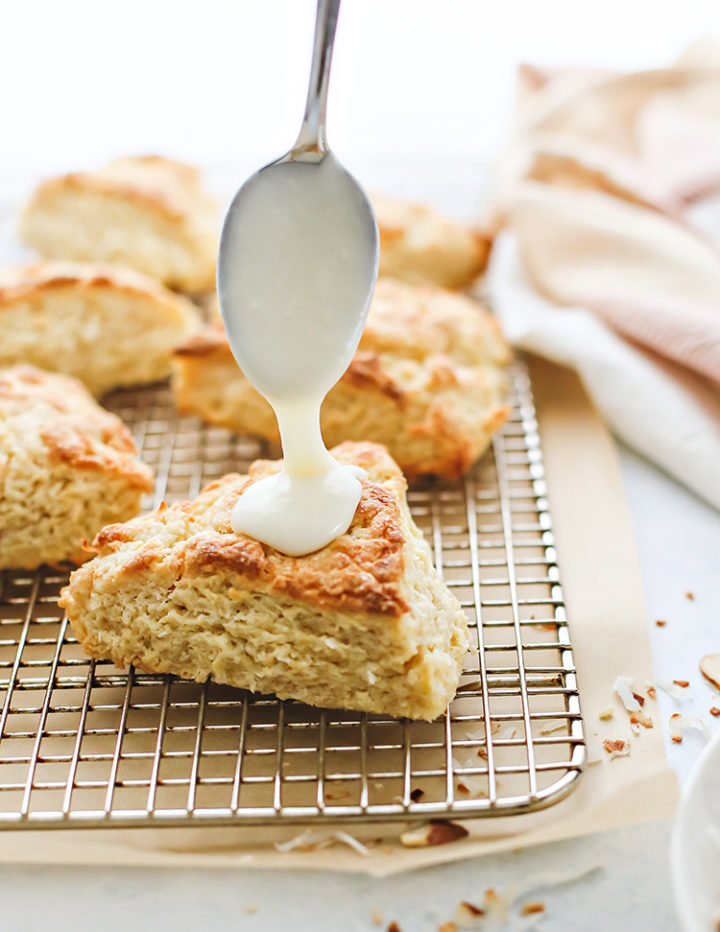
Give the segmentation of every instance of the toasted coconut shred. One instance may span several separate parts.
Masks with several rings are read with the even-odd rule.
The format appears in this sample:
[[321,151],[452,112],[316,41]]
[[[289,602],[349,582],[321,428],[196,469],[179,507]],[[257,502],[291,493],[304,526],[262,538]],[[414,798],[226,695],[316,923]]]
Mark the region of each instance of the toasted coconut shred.
[[522,916],[541,913],[545,912],[545,904],[539,901],[529,901],[524,903],[520,910],[520,915]]
[[630,741],[619,739],[608,739],[603,739],[603,746],[612,759],[619,757],[629,756],[630,751]]
[[403,846],[413,848],[432,846],[451,843],[466,837],[469,833],[462,825],[444,820],[436,820],[409,829],[401,834],[400,841]]
[[638,694],[634,693],[632,687],[634,678],[622,675],[617,677],[613,686],[613,691],[617,694],[626,710],[630,713],[641,711],[642,704],[639,700]]
[[716,689],[720,690],[720,654],[710,654],[702,657],[699,663],[700,672]]
[[453,757],[453,768],[456,775],[461,778],[456,781],[456,788],[461,792],[470,795],[475,798],[487,798],[488,794],[487,790],[488,784],[488,780],[486,775],[469,774],[464,773],[465,768],[473,766],[472,762],[464,764]]
[[368,847],[348,833],[343,831],[334,831],[330,832],[319,830],[308,830],[285,842],[275,842],[275,848],[281,853],[289,853],[296,850],[305,851],[312,851],[324,849],[337,844],[342,844],[351,848],[363,857],[370,856],[371,852]]
[[540,729],[540,734],[544,736],[567,730],[569,724],[569,720],[559,720],[555,722],[548,722],[544,727]]
[[631,727],[634,726],[638,727],[638,731],[635,733],[639,733],[639,726],[649,729],[654,727],[652,717],[650,716],[642,710],[641,711],[630,714],[630,719]]
[[462,926],[464,923],[471,922],[481,917],[485,916],[486,912],[485,908],[476,905],[468,901],[461,901],[457,908],[456,915],[456,919]]
[[690,698],[691,695],[686,688],[680,686],[676,681],[665,678],[659,677],[655,680],[658,687],[675,701],[680,702]]
[[683,739],[683,735],[685,731],[692,728],[701,731],[706,742],[710,737],[710,731],[706,723],[702,720],[698,718],[681,715],[680,713],[675,713],[670,716],[669,725],[669,731],[672,741],[676,743],[681,743]]

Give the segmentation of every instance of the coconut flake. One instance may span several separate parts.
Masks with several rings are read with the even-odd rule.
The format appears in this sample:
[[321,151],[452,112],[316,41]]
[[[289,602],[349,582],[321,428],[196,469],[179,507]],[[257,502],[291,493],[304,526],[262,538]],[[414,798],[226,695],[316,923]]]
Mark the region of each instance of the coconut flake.
[[641,705],[632,690],[633,678],[626,676],[618,676],[614,682],[613,689],[620,699],[623,705],[628,712],[636,712],[641,709]]
[[509,908],[516,898],[517,894],[515,889],[511,888],[505,893],[498,893],[494,888],[490,888],[485,891],[482,905],[487,915],[488,919],[494,920],[498,924],[507,924],[509,916]]
[[456,841],[468,835],[468,830],[459,824],[444,820],[436,820],[410,829],[400,835],[400,841],[403,846],[412,848],[441,845]]
[[642,710],[638,712],[630,714],[630,722],[631,726],[637,726],[639,731],[639,727],[641,724],[644,728],[649,729],[654,727],[652,718]]
[[688,698],[690,694],[674,682],[666,678],[662,678],[658,677],[656,681],[658,687],[661,689],[675,701],[682,701]]
[[462,780],[456,784],[459,791],[469,794],[473,798],[487,798],[488,794],[486,789],[487,785],[487,778],[483,776],[469,776],[463,775]]
[[486,914],[486,909],[468,901],[461,901],[456,908],[455,916],[455,920],[458,926],[464,930],[467,929],[482,928]]
[[709,654],[702,657],[699,663],[699,667],[702,674],[716,689],[720,690],[720,654]]
[[319,833],[308,830],[292,838],[285,842],[275,842],[274,846],[279,853],[288,853],[297,849],[306,850],[314,850],[318,842]]
[[529,901],[524,903],[520,909],[520,915],[525,916],[534,914],[545,913],[545,904],[539,901]]
[[483,722],[470,721],[458,723],[454,726],[453,730],[456,740],[481,741],[485,741],[485,727]]
[[342,831],[329,832],[309,830],[285,842],[275,842],[275,849],[282,853],[288,853],[295,850],[308,851],[320,850],[331,846],[336,843],[344,844],[363,856],[370,856],[370,850],[362,843],[346,832]]
[[676,743],[681,743],[683,739],[683,735],[684,731],[690,728],[694,728],[702,732],[705,740],[708,741],[710,737],[710,732],[706,723],[702,720],[698,718],[681,715],[680,713],[674,713],[670,716],[669,725],[669,731],[672,741]]
[[603,746],[612,759],[619,757],[628,756],[630,752],[630,742],[622,739],[613,739],[607,738],[603,740]]
[[336,831],[332,835],[333,839],[351,848],[364,857],[370,856],[370,852],[369,848],[353,836],[344,831]]
[[567,729],[568,724],[568,720],[560,720],[556,722],[549,722],[545,727],[541,728],[540,733],[542,735],[550,735]]

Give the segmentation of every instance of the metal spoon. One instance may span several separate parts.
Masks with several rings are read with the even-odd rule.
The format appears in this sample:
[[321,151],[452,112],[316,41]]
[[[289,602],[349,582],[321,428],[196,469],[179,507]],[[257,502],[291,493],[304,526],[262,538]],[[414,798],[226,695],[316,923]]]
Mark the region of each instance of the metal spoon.
[[[270,401],[294,399],[303,394],[325,394],[346,369],[359,343],[377,275],[379,243],[374,211],[363,189],[332,154],[326,139],[326,107],[331,61],[340,0],[318,0],[313,57],[305,112],[298,140],[286,155],[252,175],[235,195],[224,220],[218,260],[218,293],[227,335],[236,359],[246,376]],[[301,331],[291,303],[282,293],[280,276],[296,271],[300,257],[307,268],[307,287],[322,297],[322,285],[341,269],[348,269],[339,279],[347,284],[347,297],[321,321],[312,319]],[[272,252],[274,223],[282,233],[283,251],[274,266],[265,269],[255,256],[251,263],[242,261],[262,236]],[[278,300],[274,302],[264,295],[261,311],[255,295],[267,289],[267,281],[278,277]],[[317,359],[326,360],[328,352],[336,355],[335,365],[318,372]],[[340,203],[345,234],[332,226]],[[272,211],[259,211],[257,205],[271,192]],[[297,237],[288,235],[288,223],[297,223]],[[304,368],[298,356],[308,360]]]

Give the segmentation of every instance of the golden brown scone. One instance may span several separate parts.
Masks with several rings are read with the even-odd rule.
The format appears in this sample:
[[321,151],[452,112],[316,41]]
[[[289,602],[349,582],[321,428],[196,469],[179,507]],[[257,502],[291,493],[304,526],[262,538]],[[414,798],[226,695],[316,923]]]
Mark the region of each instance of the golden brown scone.
[[[451,478],[461,475],[485,450],[494,431],[504,423],[508,410],[503,400],[505,378],[503,368],[509,360],[509,349],[493,317],[472,299],[430,286],[414,287],[390,279],[379,280],[359,349],[342,379],[332,388],[323,405],[321,420],[325,441],[330,446],[347,440],[383,443],[408,477],[430,474]],[[173,388],[178,408],[212,423],[279,442],[275,413],[239,370],[230,351],[220,322],[216,322],[176,350],[173,371]]]
[[430,208],[382,195],[373,195],[372,200],[376,213],[380,237],[379,275],[392,277],[414,284],[432,283],[451,289],[468,288],[485,268],[490,248],[490,238],[488,234],[443,218]]
[[228,475],[208,486],[194,503],[185,502],[101,531],[93,543],[97,557],[73,573],[60,601],[85,651],[94,658],[109,658],[118,666],[133,664],[146,671],[175,674],[202,682],[209,677],[218,682],[325,707],[354,709],[431,720],[443,713],[457,688],[468,643],[467,623],[464,613],[433,567],[430,551],[408,512],[403,475],[383,448],[370,444],[345,444],[333,451],[341,462],[358,464],[367,471],[361,500],[349,530],[323,549],[302,557],[287,557],[247,536],[233,533],[230,523],[231,509],[248,485],[279,468],[279,462],[257,461],[248,476]]
[[91,539],[106,524],[127,519],[139,513],[142,494],[153,489],[152,471],[138,459],[136,447],[128,430],[117,417],[97,405],[80,382],[68,377],[44,372],[29,366],[19,366],[0,371],[0,567],[32,569],[41,564],[67,560],[79,563],[90,556],[83,548],[83,539]]
[[199,328],[199,313],[190,301],[166,289],[154,280],[131,270],[118,267],[64,262],[41,262],[33,265],[0,269],[0,367],[25,362],[80,378],[95,395],[114,387],[153,382],[169,375],[172,348]]
[[100,171],[75,173],[47,180],[38,187],[24,213],[21,228],[22,240],[48,258],[95,262],[110,262],[130,267],[153,277],[171,287],[191,292],[213,288],[219,229],[215,204],[202,189],[200,172],[196,168],[157,156],[116,159]]

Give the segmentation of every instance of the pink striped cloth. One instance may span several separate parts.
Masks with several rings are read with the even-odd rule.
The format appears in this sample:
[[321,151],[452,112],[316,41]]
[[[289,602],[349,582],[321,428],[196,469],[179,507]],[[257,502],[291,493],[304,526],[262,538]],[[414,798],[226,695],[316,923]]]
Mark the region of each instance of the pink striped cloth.
[[[518,257],[517,275],[543,302],[542,318],[549,329],[541,335],[540,311],[532,318],[530,300],[517,331],[528,348],[546,347],[546,354],[574,364],[554,341],[562,340],[562,318],[570,325],[569,308],[587,310],[614,335],[656,362],[658,379],[677,379],[678,389],[703,411],[706,434],[720,437],[720,419],[707,408],[708,391],[717,399],[720,386],[720,243],[696,224],[697,206],[715,197],[717,230],[720,217],[720,46],[701,42],[686,52],[672,68],[626,74],[593,70],[520,68],[516,122],[509,146],[498,163],[496,193],[498,220]],[[516,266],[498,260],[489,274],[502,317],[511,330],[519,320],[507,295],[518,295],[518,282],[503,282],[501,270]],[[720,504],[720,462],[716,462],[717,490],[712,485],[712,464],[705,464],[702,484],[688,482],[709,500]],[[584,366],[591,364],[593,348],[574,343]],[[683,463],[658,461],[682,479]],[[646,419],[653,420],[652,396],[641,400]],[[620,352],[613,356],[619,366],[630,366],[630,355]],[[644,453],[652,458],[650,431]],[[561,313],[549,325],[552,307]]]
[[581,304],[597,313],[620,334],[720,384],[720,249],[686,219],[687,205],[720,190],[720,46],[703,42],[688,50],[673,68],[626,74],[571,69],[541,70],[525,66],[520,68],[517,122],[509,150],[500,161],[499,200],[507,224],[517,233],[530,279],[542,294],[560,304]]

